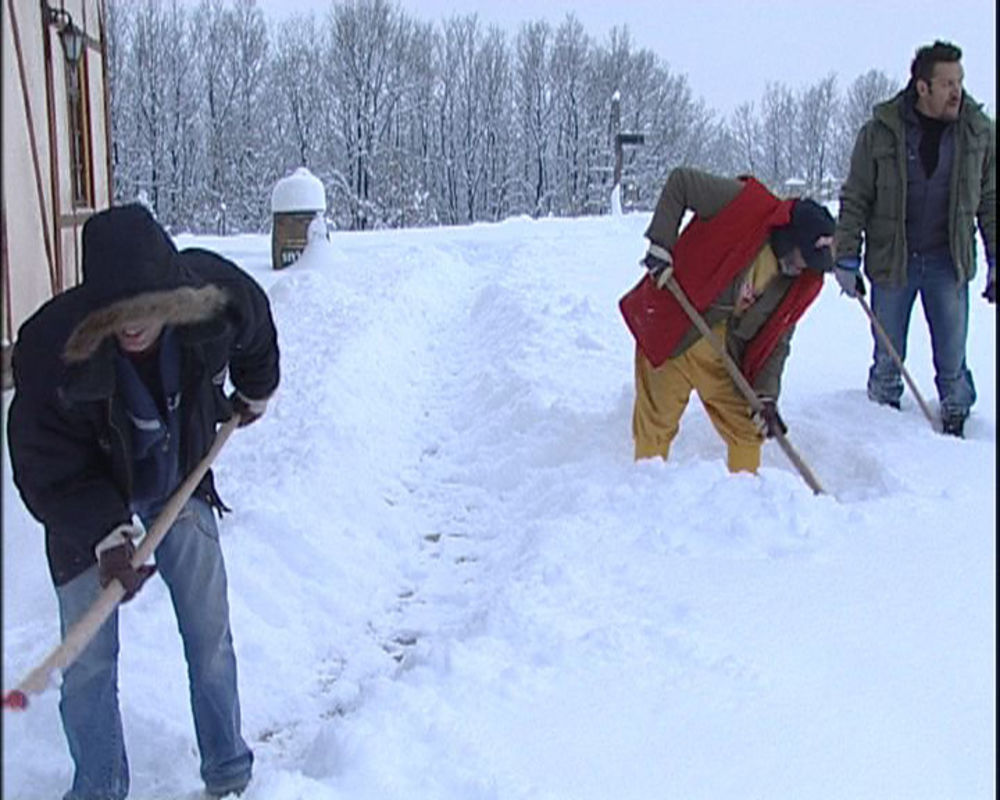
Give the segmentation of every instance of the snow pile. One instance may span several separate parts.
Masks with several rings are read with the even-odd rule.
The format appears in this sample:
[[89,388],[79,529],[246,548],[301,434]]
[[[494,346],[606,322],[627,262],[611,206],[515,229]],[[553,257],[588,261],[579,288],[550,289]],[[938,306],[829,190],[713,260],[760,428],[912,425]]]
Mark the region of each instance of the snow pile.
[[[526,220],[460,228],[337,234],[313,242],[293,268],[271,272],[268,237],[180,237],[177,244],[213,247],[245,266],[269,291],[279,327],[284,381],[265,419],[233,437],[219,458],[217,485],[235,511],[222,522],[247,735],[258,759],[246,800],[620,800],[658,798],[987,798],[995,793],[995,314],[975,296],[968,356],[981,395],[962,442],[935,434],[908,394],[901,413],[872,406],[863,393],[871,341],[863,311],[828,287],[798,328],[780,402],[792,442],[829,492],[815,497],[774,444],[766,447],[760,477],[727,475],[722,443],[693,399],[668,463],[631,461],[632,342],[617,312],[617,299],[638,277],[646,214],[576,220]],[[136,798],[197,798],[198,768],[181,650],[165,586],[154,580],[122,613],[121,699]],[[10,687],[57,642],[57,617],[39,530],[21,506],[4,465],[3,686]],[[69,785],[71,767],[59,725],[56,692],[48,692],[22,714],[3,714],[3,798],[56,798]],[[930,401],[934,385],[925,325],[917,318],[910,340],[911,373]]]

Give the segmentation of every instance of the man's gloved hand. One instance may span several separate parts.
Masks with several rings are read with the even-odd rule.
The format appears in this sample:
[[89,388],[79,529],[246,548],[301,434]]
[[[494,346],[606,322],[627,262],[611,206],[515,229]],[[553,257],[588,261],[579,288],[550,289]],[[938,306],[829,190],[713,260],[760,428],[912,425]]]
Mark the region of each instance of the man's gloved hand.
[[266,411],[268,402],[267,398],[256,400],[247,397],[238,391],[234,391],[230,398],[235,413],[240,416],[240,421],[238,427],[242,428],[247,426],[258,420]]
[[759,432],[766,438],[772,438],[779,433],[783,435],[787,434],[788,429],[777,410],[776,400],[772,398],[762,397],[760,409],[752,413],[751,417]]
[[865,288],[864,281],[860,274],[860,260],[856,257],[845,257],[837,261],[834,268],[834,275],[843,293],[852,298],[865,295]]
[[125,603],[132,599],[142,586],[156,571],[156,565],[142,565],[137,568],[133,567],[131,561],[136,549],[133,540],[141,534],[140,528],[131,524],[122,524],[117,527],[96,545],[95,550],[98,562],[100,587],[105,588],[114,580],[118,580],[126,591],[121,603]]
[[989,265],[987,279],[987,284],[985,290],[982,295],[990,304],[995,304],[995,263],[990,262]]
[[651,277],[658,286],[662,287],[666,275],[672,272],[673,264],[673,260],[671,252],[667,249],[651,242],[646,254],[641,262],[648,271]]

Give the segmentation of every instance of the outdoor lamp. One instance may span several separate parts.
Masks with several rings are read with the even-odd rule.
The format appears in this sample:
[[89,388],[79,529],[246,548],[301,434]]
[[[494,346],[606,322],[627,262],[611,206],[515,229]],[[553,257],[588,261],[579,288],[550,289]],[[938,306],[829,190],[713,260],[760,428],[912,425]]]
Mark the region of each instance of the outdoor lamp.
[[84,33],[77,27],[70,18],[67,24],[60,32],[60,36],[66,59],[72,67],[76,66],[82,57],[85,40]]
[[62,8],[56,9],[48,8],[48,21],[56,27],[63,47],[65,58],[71,67],[75,67],[81,59],[85,42],[85,33],[76,26],[69,12]]

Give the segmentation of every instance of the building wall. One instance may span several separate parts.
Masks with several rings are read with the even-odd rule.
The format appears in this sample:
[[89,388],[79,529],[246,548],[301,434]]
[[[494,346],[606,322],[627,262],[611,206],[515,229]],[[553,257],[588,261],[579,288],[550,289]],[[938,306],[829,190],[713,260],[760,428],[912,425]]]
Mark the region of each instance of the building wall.
[[80,230],[88,215],[109,205],[111,177],[108,173],[108,129],[103,41],[105,12],[103,0],[49,0],[49,8],[64,9],[87,37],[82,60],[81,102],[86,106],[88,151],[84,153],[92,183],[91,197],[83,204],[74,202],[71,162],[69,86],[65,56],[57,29],[48,19],[41,0],[0,0],[3,20],[2,41],[3,91],[2,127],[3,143],[2,210],[3,326],[0,330],[5,348],[15,339],[19,325],[50,297],[79,282],[81,254],[79,248]]

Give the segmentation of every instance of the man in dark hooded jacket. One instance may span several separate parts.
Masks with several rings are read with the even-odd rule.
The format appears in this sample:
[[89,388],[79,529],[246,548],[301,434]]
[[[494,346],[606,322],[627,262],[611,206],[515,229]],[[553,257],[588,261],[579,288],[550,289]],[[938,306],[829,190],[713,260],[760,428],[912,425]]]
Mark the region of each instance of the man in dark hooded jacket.
[[[63,636],[80,619],[111,580],[121,581],[129,601],[155,569],[162,575],[170,591],[184,645],[203,781],[210,796],[242,791],[251,777],[253,754],[242,737],[235,656],[230,631],[226,576],[213,509],[224,510],[209,470],[155,552],[156,567],[131,565],[141,523],[148,528],[172,493],[210,448],[218,424],[238,413],[244,426],[262,415],[280,377],[277,339],[267,297],[253,280],[232,263],[209,251],[194,249],[178,252],[167,234],[142,205],[126,205],[94,214],[83,227],[83,282],[46,303],[21,327],[13,354],[15,393],[9,412],[8,437],[15,482],[28,509],[44,526],[49,567],[58,598]],[[129,776],[117,696],[118,627],[116,610],[62,677],[60,712],[76,774],[66,800],[125,798]],[[235,390],[228,399],[224,392],[227,370]]]

